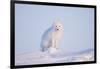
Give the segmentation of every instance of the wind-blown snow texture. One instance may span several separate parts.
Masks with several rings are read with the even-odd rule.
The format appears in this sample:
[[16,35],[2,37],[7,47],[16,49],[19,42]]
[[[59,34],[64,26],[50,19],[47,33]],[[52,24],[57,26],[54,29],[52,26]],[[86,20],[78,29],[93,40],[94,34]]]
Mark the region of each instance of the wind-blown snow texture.
[[94,50],[92,49],[90,49],[76,53],[67,53],[63,52],[65,53],[61,52],[58,52],[54,54],[51,54],[47,52],[36,52],[26,53],[14,55],[16,56],[15,59],[15,65],[30,65],[34,64],[32,65],[36,64],[40,64],[55,63],[62,63],[67,62],[65,63],[72,62],[76,62],[89,61],[93,61],[94,59]]

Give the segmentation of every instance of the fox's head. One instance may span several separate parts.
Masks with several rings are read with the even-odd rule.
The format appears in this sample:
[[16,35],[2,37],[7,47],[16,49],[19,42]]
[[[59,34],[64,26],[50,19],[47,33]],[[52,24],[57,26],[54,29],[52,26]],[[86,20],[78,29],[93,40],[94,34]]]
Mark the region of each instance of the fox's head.
[[59,31],[63,30],[63,26],[60,20],[56,20],[53,25],[53,26],[55,30],[55,31]]

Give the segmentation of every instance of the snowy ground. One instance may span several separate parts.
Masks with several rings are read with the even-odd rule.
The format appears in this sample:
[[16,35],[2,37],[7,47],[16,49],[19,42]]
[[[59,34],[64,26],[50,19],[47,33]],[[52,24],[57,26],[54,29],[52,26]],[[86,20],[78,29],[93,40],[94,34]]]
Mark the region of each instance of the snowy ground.
[[47,52],[42,53],[44,52],[33,52],[29,53],[17,54],[15,56],[15,65],[30,65],[34,64],[32,65],[36,64],[40,64],[55,63],[60,63],[67,62],[65,63],[70,62],[76,62],[89,61],[93,61],[94,59],[94,53],[93,49],[88,49],[90,50],[87,50],[76,53],[69,54],[63,53],[59,52],[61,53],[51,54],[50,54]]

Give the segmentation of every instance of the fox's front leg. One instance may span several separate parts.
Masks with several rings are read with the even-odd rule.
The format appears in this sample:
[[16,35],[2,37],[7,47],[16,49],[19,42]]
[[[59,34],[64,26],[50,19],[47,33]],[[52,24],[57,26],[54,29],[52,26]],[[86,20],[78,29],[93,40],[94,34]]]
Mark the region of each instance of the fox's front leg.
[[52,47],[58,49],[58,41],[54,33],[52,36]]
[[55,41],[53,37],[52,40],[52,47],[55,48]]
[[56,44],[55,43],[55,37],[53,33],[52,35],[52,44],[51,44],[54,49],[55,47]]
[[55,48],[58,49],[58,43],[59,45],[57,38],[55,41]]

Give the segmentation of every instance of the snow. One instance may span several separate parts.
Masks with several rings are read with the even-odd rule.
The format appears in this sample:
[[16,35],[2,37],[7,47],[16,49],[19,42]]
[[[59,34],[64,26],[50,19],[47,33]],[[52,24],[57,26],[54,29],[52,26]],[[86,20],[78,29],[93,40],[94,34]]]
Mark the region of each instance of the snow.
[[[62,63],[67,62],[65,63],[71,62],[75,62],[90,61],[94,61],[94,50],[92,49],[87,50],[75,53],[68,53],[62,52],[58,52],[54,49],[49,49],[51,50],[46,52],[39,52],[35,51],[37,52],[32,52],[19,54],[15,54],[15,65],[30,65],[41,64],[56,63]],[[52,53],[51,51],[52,50]]]

